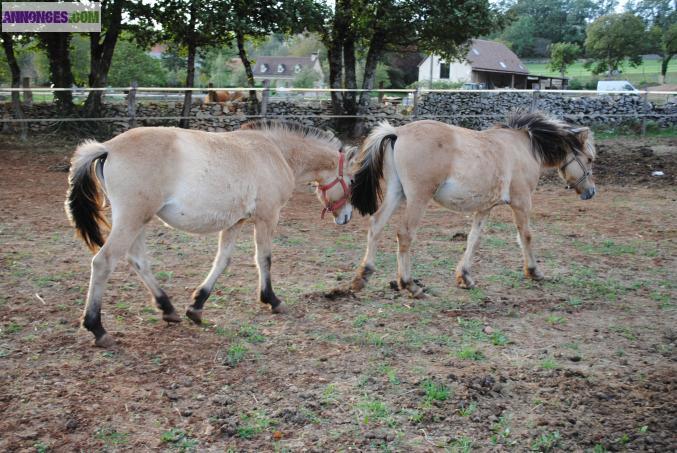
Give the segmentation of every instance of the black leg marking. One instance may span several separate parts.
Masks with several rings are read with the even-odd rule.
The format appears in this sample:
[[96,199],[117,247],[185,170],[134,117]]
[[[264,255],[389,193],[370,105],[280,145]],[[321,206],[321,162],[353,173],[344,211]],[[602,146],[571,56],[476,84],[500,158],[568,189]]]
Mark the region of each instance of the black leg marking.
[[192,296],[194,302],[192,307],[197,310],[202,310],[205,302],[210,297],[210,292],[205,289],[201,287],[194,292]]
[[274,293],[272,286],[270,275],[270,271],[272,266],[272,259],[270,254],[265,257],[266,269],[262,269],[262,271],[266,276],[263,289],[261,287],[260,296],[260,301],[264,303],[268,304],[274,309],[279,306],[281,302]]
[[100,312],[92,316],[88,312],[84,317],[82,324],[86,329],[93,333],[97,340],[104,336],[106,332],[102,325]]
[[173,306],[171,303],[169,298],[163,290],[159,297],[155,297],[155,302],[157,307],[165,314],[169,314],[175,311]]

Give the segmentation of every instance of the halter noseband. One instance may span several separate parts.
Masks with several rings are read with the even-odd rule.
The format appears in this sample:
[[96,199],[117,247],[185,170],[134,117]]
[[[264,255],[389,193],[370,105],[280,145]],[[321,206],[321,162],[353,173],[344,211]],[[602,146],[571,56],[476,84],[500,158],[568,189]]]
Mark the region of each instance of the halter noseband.
[[587,170],[576,153],[572,153],[572,158],[566,162],[563,166],[560,167],[560,171],[564,172],[568,165],[575,161],[577,162],[583,171],[583,175],[573,184],[567,184],[566,189],[575,189],[580,184],[588,178],[592,173],[591,171]]
[[[346,204],[350,196],[350,189],[343,179],[343,169],[345,157],[344,153],[339,151],[338,174],[337,178],[327,184],[318,186],[318,189],[321,193],[324,204],[324,207],[321,214],[321,219],[324,219],[325,214],[329,211],[333,213],[335,212]],[[338,200],[334,202],[330,202],[327,196],[327,191],[339,183],[340,183],[343,189],[343,196]]]

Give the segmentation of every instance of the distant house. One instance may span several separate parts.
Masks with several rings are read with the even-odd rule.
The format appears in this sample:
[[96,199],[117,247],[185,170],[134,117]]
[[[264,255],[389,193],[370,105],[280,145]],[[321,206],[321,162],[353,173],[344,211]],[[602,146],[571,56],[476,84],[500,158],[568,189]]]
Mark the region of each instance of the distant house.
[[261,82],[269,79],[271,87],[292,87],[294,79],[304,70],[308,68],[318,73],[318,81],[314,84],[321,89],[324,85],[324,76],[317,52],[306,57],[280,56],[262,56],[256,57],[253,69],[254,81]]
[[500,88],[515,88],[519,89],[546,88],[565,88],[567,79],[530,75],[528,70],[516,54],[503,44],[498,42],[476,39],[471,42],[470,49],[464,61],[446,61],[435,55],[428,56],[419,65],[419,81],[438,81],[472,83],[483,84],[487,89]]

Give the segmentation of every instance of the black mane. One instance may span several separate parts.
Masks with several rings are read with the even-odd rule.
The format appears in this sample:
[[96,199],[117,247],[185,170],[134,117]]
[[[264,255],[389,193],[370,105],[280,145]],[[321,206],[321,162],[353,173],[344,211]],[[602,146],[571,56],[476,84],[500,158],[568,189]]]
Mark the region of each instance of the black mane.
[[575,127],[564,122],[550,117],[541,112],[527,112],[519,111],[509,115],[505,124],[500,124],[499,127],[526,131],[531,141],[531,151],[536,159],[548,166],[555,166],[564,161],[568,153],[580,154],[583,146],[580,136],[576,132]]

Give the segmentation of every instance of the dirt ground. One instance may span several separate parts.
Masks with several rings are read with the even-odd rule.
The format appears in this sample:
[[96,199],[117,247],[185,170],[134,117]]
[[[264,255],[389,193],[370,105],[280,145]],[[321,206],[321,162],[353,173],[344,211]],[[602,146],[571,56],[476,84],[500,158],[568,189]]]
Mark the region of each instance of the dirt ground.
[[[412,301],[390,287],[395,275],[395,217],[384,235],[376,274],[362,294],[326,297],[333,288],[346,286],[362,255],[366,237],[366,219],[359,217],[343,228],[319,219],[320,204],[303,188],[284,209],[273,251],[273,283],[290,310],[286,316],[272,315],[255,301],[256,279],[250,226],[242,235],[234,261],[206,305],[207,327],[198,327],[187,321],[167,327],[159,318],[139,280],[128,266],[120,264],[105,293],[103,322],[118,342],[112,350],[94,349],[90,333],[77,328],[89,277],[90,252],[74,237],[63,211],[67,173],[59,171],[72,148],[40,143],[22,146],[0,140],[0,451],[593,451],[673,451],[677,446],[676,257],[677,139],[616,139],[599,143],[598,196],[584,203],[548,174],[535,194],[533,221],[536,250],[547,280],[538,284],[521,278],[521,258],[508,208],[497,208],[485,232],[474,269],[479,288],[469,291],[455,288],[452,271],[463,250],[470,217],[430,206],[414,247],[414,275],[425,284],[429,299]],[[182,312],[193,289],[207,272],[216,249],[216,237],[193,236],[169,229],[154,221],[148,235],[155,273]],[[651,177],[659,169],[665,176]]]

